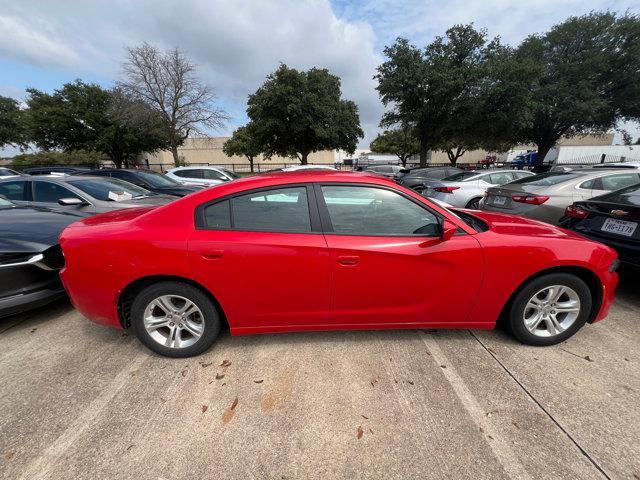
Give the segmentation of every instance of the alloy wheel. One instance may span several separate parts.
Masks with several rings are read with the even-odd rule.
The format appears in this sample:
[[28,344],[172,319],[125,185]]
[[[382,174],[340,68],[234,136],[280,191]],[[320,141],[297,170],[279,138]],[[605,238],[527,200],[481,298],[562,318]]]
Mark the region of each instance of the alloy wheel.
[[523,318],[525,326],[531,334],[541,337],[552,337],[560,334],[570,328],[579,316],[581,308],[581,304],[580,299],[576,291],[567,286],[559,285],[553,285],[544,288],[531,297],[524,309]]
[[145,308],[143,322],[145,330],[155,342],[166,347],[179,349],[188,347],[194,344],[201,338],[204,331],[204,317],[199,307],[189,299],[176,295],[163,295],[152,300]]

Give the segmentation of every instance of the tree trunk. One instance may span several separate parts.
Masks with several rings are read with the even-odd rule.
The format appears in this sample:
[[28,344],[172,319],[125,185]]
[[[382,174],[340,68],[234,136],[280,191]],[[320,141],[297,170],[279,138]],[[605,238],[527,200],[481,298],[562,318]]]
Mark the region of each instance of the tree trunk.
[[457,160],[467,151],[461,147],[457,147],[455,151],[451,150],[450,149],[446,151],[448,157],[451,165],[455,167],[457,164]]
[[308,163],[308,158],[309,152],[301,152],[300,157],[300,161],[301,165],[307,165]]
[[542,165],[545,157],[548,153],[550,149],[554,147],[556,141],[542,141],[536,143],[538,148],[538,152],[536,160],[535,165]]
[[400,158],[401,164],[404,169],[406,166],[408,156],[406,155],[402,155],[398,158]]
[[123,159],[122,158],[112,157],[112,160],[117,168],[119,169],[122,168],[123,163]]
[[253,173],[254,171],[254,158],[251,156],[247,156],[247,158],[250,164],[250,172]]
[[173,143],[171,145],[171,150],[175,166],[179,166],[180,165],[180,161],[178,153],[178,145]]
[[427,142],[423,139],[421,139],[420,159],[420,163],[419,164],[421,168],[425,168],[427,165],[427,158],[429,149],[428,146]]

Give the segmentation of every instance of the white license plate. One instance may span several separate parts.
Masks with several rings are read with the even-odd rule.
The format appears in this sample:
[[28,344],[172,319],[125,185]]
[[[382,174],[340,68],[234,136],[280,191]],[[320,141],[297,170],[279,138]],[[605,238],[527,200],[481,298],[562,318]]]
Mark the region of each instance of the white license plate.
[[508,197],[502,196],[494,196],[493,200],[493,204],[497,206],[503,206],[506,204],[507,198]]
[[636,222],[625,221],[616,219],[610,218],[606,219],[601,228],[601,230],[606,232],[613,233],[626,236],[632,236],[634,233],[638,225]]

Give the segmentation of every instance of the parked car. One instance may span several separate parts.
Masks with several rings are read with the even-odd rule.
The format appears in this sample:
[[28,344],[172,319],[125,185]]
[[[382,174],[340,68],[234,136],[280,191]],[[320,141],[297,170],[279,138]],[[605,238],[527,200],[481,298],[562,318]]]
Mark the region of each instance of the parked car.
[[440,180],[444,178],[463,171],[462,169],[449,166],[444,167],[438,167],[416,168],[408,170],[406,173],[402,171],[396,176],[396,180],[399,184],[409,188],[411,188],[419,192],[423,189],[424,182],[427,180]]
[[181,197],[202,189],[203,185],[185,185],[165,175],[150,170],[142,169],[123,169],[109,168],[107,169],[93,170],[88,173],[93,176],[109,177],[120,179],[157,194],[172,195]]
[[525,168],[532,167],[536,164],[537,160],[537,155],[538,157],[537,150],[533,152],[528,152],[517,155],[509,164],[512,168],[517,169],[521,169]]
[[365,168],[363,170],[370,173],[374,173],[388,177],[394,177],[399,174],[403,167],[399,165],[372,165]]
[[178,198],[174,196],[157,194],[118,179],[89,176],[50,175],[33,178],[26,176],[4,180],[0,180],[0,194],[14,203],[19,205],[45,207],[60,210],[83,212],[89,214],[101,213],[123,208],[160,205],[168,203]]
[[514,214],[555,224],[559,222],[567,206],[576,201],[586,200],[598,195],[640,182],[640,173],[635,171],[622,171],[614,169],[592,169],[588,168],[566,172],[548,172],[520,179],[502,186],[489,188],[486,195],[480,202],[479,209],[490,211]]
[[58,236],[65,227],[84,217],[80,214],[56,212],[45,208],[18,206],[0,196],[0,318],[41,306],[66,295],[59,277],[58,271],[62,268],[64,261],[58,242]]
[[23,170],[23,173],[29,175],[39,175],[62,174],[85,174],[92,169],[88,167],[79,167],[57,166],[43,166],[41,167],[34,167]]
[[577,232],[589,238],[603,243],[613,248],[617,251],[621,261],[640,267],[640,183],[602,195],[594,197],[586,201],[576,202],[566,208],[564,218],[560,221],[561,226]]
[[492,170],[491,172],[483,171],[467,171],[458,173],[440,180],[426,180],[423,185],[422,195],[444,201],[454,206],[473,209],[479,209],[479,203],[487,189],[493,186],[502,185],[518,179],[534,175],[531,172],[519,170]]
[[[75,306],[90,320],[114,327],[132,329],[144,345],[163,355],[181,357],[199,354],[212,346],[224,321],[232,335],[314,330],[415,328],[493,328],[502,314],[517,339],[530,345],[550,345],[566,340],[586,323],[603,319],[611,306],[617,281],[615,250],[560,228],[517,217],[484,212],[451,211],[384,177],[344,172],[308,171],[254,176],[207,189],[153,210],[134,209],[100,215],[69,226],[60,237],[67,264],[61,275]],[[247,301],[247,278],[260,287],[251,291],[251,301]],[[406,295],[408,278],[414,295]]]
[[233,180],[240,177],[237,174],[221,167],[205,166],[191,166],[187,167],[177,167],[169,170],[164,174],[179,183],[210,186]]
[[20,172],[4,167],[0,167],[0,178],[4,178],[16,176],[20,176],[21,174]]

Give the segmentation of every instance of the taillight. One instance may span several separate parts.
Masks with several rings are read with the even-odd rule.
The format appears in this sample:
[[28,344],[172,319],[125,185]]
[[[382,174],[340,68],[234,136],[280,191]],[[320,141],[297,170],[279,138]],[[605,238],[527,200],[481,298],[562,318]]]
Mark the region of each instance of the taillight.
[[453,186],[444,186],[440,187],[436,187],[435,186],[434,191],[444,193],[451,193],[455,190],[459,189],[461,187]]
[[546,202],[550,198],[547,196],[541,196],[527,195],[519,196],[517,195],[512,197],[513,201],[521,203],[525,203],[535,205],[540,205]]
[[587,217],[588,216],[588,212],[578,206],[574,205],[569,205],[565,210],[565,216],[579,219],[583,219]]

